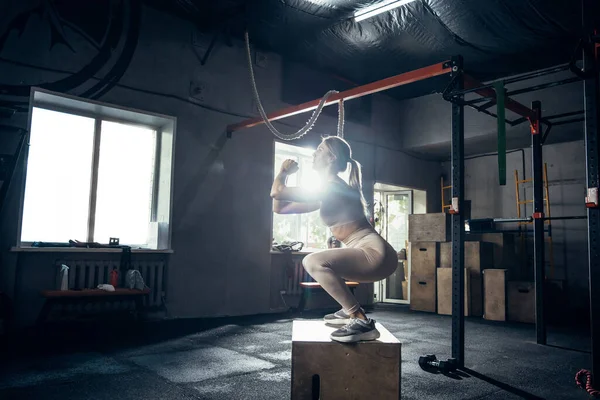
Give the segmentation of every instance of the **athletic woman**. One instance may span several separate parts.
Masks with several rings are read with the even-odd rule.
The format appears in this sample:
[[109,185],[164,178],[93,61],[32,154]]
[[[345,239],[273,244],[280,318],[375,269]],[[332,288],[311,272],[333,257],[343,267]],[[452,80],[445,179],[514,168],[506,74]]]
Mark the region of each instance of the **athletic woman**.
[[[367,217],[366,204],[362,191],[361,165],[352,156],[350,145],[343,139],[336,136],[331,136],[322,140],[313,155],[313,168],[321,177],[323,184],[320,190],[308,191],[302,188],[286,186],[287,177],[298,171],[298,164],[292,160],[285,160],[273,183],[271,192],[274,212],[281,214],[307,213],[320,210],[320,216],[336,238],[343,243],[343,247],[324,250],[307,255],[303,260],[303,267],[322,287],[328,293],[341,305],[342,309],[324,317],[325,323],[341,326],[331,334],[331,339],[342,342],[354,342],[364,340],[376,340],[380,335],[373,319],[368,318],[357,300],[349,290],[344,280],[371,283],[387,278],[396,270],[398,260],[396,251],[373,229]],[[338,175],[347,169],[350,164],[349,185]]]

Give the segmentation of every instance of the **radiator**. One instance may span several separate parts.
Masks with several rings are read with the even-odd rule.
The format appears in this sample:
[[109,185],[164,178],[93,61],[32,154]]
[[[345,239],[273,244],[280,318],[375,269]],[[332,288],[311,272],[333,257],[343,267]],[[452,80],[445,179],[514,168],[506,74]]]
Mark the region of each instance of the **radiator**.
[[285,288],[286,294],[291,295],[300,295],[302,291],[300,284],[302,282],[314,282],[314,279],[307,273],[302,264],[303,257],[292,257],[288,262],[287,272],[285,276],[286,283],[284,284]]
[[[61,280],[60,269],[63,264],[69,266],[69,289],[84,289],[95,288],[100,284],[108,284],[110,281],[110,273],[115,267],[119,273],[119,281],[122,282],[126,271],[119,271],[120,260],[56,260],[57,276],[56,289],[59,289]],[[151,307],[162,305],[162,299],[166,291],[165,272],[165,261],[161,260],[151,261],[139,261],[131,260],[131,267],[136,270],[139,270],[144,280],[145,285],[151,290],[145,301],[148,302],[144,305]]]

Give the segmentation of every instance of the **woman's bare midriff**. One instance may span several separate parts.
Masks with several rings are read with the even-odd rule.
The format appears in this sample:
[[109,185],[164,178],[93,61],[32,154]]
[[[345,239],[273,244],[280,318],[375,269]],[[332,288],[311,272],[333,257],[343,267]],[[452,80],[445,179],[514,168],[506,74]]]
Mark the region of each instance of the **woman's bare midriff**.
[[359,221],[355,221],[345,224],[334,227],[331,228],[331,232],[336,239],[342,242],[344,242],[347,237],[358,230],[371,227],[371,226],[366,219]]

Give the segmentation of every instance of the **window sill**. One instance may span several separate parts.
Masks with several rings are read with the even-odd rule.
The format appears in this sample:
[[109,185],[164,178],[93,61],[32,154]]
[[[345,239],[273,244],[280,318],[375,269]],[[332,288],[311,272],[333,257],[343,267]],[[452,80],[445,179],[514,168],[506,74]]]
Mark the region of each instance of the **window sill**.
[[[66,247],[12,247],[10,251],[13,252],[26,252],[49,253],[122,253],[122,248],[100,248]],[[164,254],[171,254],[175,251],[171,249],[157,250],[152,249],[132,248],[130,253]]]

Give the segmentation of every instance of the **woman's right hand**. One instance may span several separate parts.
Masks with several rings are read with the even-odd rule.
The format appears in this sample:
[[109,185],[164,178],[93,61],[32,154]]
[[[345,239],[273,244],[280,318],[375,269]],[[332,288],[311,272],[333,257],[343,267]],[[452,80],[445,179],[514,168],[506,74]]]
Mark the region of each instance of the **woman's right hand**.
[[286,159],[282,164],[280,169],[280,173],[287,175],[289,175],[293,174],[299,170],[299,168],[298,163],[294,160],[290,159]]

